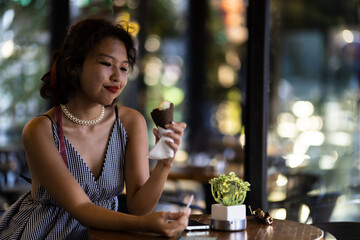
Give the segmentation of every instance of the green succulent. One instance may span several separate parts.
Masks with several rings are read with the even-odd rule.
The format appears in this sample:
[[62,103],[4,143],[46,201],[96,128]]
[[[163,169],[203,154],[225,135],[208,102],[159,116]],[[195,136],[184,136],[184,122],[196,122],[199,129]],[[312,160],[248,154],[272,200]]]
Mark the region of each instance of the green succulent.
[[211,190],[215,201],[225,206],[230,206],[242,204],[245,200],[247,191],[250,191],[250,183],[239,178],[234,172],[230,172],[228,175],[222,174],[219,177],[211,179],[209,182],[211,185]]

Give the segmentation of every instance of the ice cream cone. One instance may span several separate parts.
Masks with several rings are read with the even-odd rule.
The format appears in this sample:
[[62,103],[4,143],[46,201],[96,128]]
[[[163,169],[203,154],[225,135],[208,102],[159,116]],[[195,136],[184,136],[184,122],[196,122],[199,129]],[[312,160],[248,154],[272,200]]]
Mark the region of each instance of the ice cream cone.
[[165,125],[171,123],[173,120],[174,107],[173,103],[170,103],[168,108],[164,109],[160,108],[161,104],[151,112],[151,116],[155,124],[155,125],[160,127],[165,128]]

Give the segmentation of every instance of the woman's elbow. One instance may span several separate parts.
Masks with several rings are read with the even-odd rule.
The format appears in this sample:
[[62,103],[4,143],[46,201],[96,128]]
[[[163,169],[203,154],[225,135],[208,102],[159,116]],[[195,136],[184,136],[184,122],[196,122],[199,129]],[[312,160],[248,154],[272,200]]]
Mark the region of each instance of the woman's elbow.
[[155,208],[144,208],[140,206],[128,206],[129,215],[130,214],[138,216],[141,216],[146,215],[152,213]]

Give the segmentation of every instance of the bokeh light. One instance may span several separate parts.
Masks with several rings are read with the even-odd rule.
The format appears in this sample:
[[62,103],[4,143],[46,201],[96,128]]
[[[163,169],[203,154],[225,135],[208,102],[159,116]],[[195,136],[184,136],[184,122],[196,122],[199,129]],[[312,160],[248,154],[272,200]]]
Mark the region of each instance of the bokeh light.
[[184,163],[186,162],[188,158],[188,154],[185,150],[179,149],[176,154],[175,157],[175,159],[174,160],[179,163]]
[[290,168],[295,168],[299,167],[307,162],[304,161],[310,159],[310,156],[308,155],[293,154],[289,154],[284,157],[286,161],[286,165]]
[[301,117],[296,120],[296,126],[299,131],[318,131],[322,129],[323,123],[322,118],[318,116],[312,116],[308,117]]
[[288,122],[280,122],[277,127],[277,133],[280,137],[285,138],[292,138],[296,137],[296,136],[298,132],[294,123]]
[[327,134],[327,138],[326,139],[327,143],[331,144],[332,145],[344,147],[351,146],[353,143],[352,135],[351,134],[347,132],[343,132],[339,131],[340,132],[332,132]]
[[301,143],[313,146],[320,146],[324,143],[325,139],[325,134],[319,131],[308,131],[302,133],[297,137],[296,141],[298,141]]
[[234,69],[239,70],[240,70],[241,66],[241,61],[238,54],[235,50],[231,51],[227,51],[225,56],[226,58],[226,62],[231,65]]
[[1,54],[3,58],[8,58],[13,55],[14,51],[14,45],[15,45],[13,41],[11,40],[7,40],[9,41],[4,42],[1,47]]
[[241,107],[239,103],[237,102],[227,101],[223,101],[217,108],[215,114],[215,119],[217,124],[217,128],[218,128],[220,132],[226,135],[234,135],[239,133],[241,129],[242,124],[241,123]]
[[159,83],[161,75],[162,75],[162,67],[163,63],[161,59],[157,57],[151,57],[146,61],[146,65],[144,70],[145,72],[144,80],[145,84],[149,86],[153,86]]
[[218,69],[218,80],[221,86],[228,88],[232,86],[236,83],[237,77],[236,78],[236,73],[232,67],[228,65],[221,65]]
[[288,181],[287,177],[282,174],[279,174],[276,181],[277,186],[282,187],[287,185]]
[[286,209],[284,208],[280,208],[278,209],[274,209],[270,211],[270,215],[274,218],[276,219],[285,220],[286,218]]
[[154,35],[149,35],[146,40],[144,48],[149,52],[155,52],[159,50],[161,45],[160,38],[158,35],[152,34]]
[[8,9],[8,11],[7,9],[3,15],[2,22],[2,28],[3,30],[7,30],[10,26],[13,21],[15,15],[15,11],[12,9]]
[[178,81],[181,75],[181,70],[179,66],[175,65],[167,65],[164,67],[164,71],[163,76],[161,82],[164,86],[171,86],[175,85]]
[[301,204],[300,211],[300,215],[299,220],[301,223],[305,223],[307,220],[310,214],[310,208],[305,204]]
[[119,7],[120,7],[124,6],[127,2],[127,0],[113,0],[113,2],[114,6]]
[[174,87],[165,88],[163,93],[164,99],[166,99],[171,102],[176,106],[183,102],[184,98],[184,93],[183,89],[173,86]]
[[298,132],[295,122],[296,122],[296,118],[291,113],[285,112],[284,113],[280,113],[277,118],[277,133],[280,137],[285,138],[294,138],[297,136]]
[[329,170],[334,168],[336,163],[338,159],[338,153],[335,151],[333,151],[331,155],[326,154],[321,156],[320,160],[319,161],[319,168],[325,170]]
[[312,115],[314,111],[314,107],[312,103],[308,101],[298,101],[293,104],[292,110],[295,115],[295,116],[300,117],[308,117]]
[[342,37],[344,41],[348,43],[352,43],[354,40],[354,34],[349,30],[343,30],[342,33]]

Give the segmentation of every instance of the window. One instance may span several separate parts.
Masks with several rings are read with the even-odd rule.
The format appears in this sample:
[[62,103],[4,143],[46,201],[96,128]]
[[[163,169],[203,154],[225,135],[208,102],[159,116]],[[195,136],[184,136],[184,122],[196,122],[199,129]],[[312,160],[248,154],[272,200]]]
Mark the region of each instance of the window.
[[1,1],[0,6],[0,116],[0,210],[6,209],[8,205],[17,199],[23,192],[28,191],[31,186],[18,176],[22,173],[28,177],[28,170],[22,146],[21,135],[22,130],[26,122],[45,111],[46,103],[41,97],[39,92],[41,81],[41,77],[48,71],[49,65],[49,43],[50,37],[48,27],[48,0],[14,0],[12,1]]
[[269,209],[274,208],[273,214],[278,218],[285,218],[309,223],[331,221],[359,221],[358,206],[357,202],[359,189],[359,73],[359,35],[357,3],[353,1],[336,1],[331,4],[321,1],[289,1],[271,0],[271,42],[270,113],[268,139],[269,171]]
[[49,56],[48,52],[49,34],[47,23],[48,15],[48,5],[47,1],[14,0],[1,3],[0,32],[0,100],[1,104],[0,109],[0,146],[15,145],[21,145],[21,132],[24,125],[27,121],[40,113],[44,111],[45,103],[40,96],[39,91],[41,77],[47,72]]

